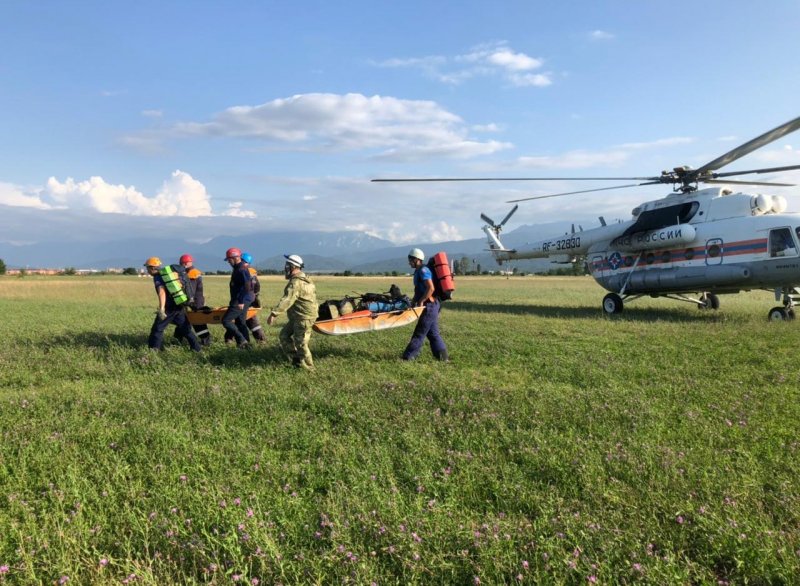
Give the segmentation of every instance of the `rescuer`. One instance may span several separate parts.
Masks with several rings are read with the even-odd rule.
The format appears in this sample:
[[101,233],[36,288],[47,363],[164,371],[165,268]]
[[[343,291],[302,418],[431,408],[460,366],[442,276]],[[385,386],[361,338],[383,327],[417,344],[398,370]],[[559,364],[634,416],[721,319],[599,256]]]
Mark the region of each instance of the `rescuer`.
[[249,339],[249,334],[246,323],[247,311],[254,300],[251,277],[246,264],[241,259],[242,254],[239,248],[232,247],[227,250],[225,259],[232,268],[230,284],[230,300],[228,308],[222,319],[226,332],[235,339],[238,347],[242,349],[250,348]]
[[[144,264],[148,273],[152,276],[158,299],[158,307],[155,319],[151,328],[148,343],[149,348],[162,351],[164,331],[170,323],[175,324],[177,332],[188,340],[191,349],[197,352],[201,351],[201,346],[194,332],[190,326],[183,304],[176,303],[176,297],[184,301],[186,297],[180,286],[173,292],[168,291],[164,275],[162,275],[161,262],[158,257],[149,257]],[[174,276],[174,280],[179,280],[175,272],[169,271],[170,275]]]
[[[245,263],[250,274],[253,290],[254,300],[250,307],[259,308],[261,307],[259,295],[260,291],[260,283],[258,279],[258,274],[256,269],[252,267],[252,256],[245,251],[242,255],[242,262]],[[264,342],[266,339],[266,335],[260,323],[258,316],[254,315],[253,317],[246,319],[245,323],[249,331],[258,342]],[[233,336],[226,330],[225,337],[226,342],[233,340]]]
[[308,344],[312,331],[312,327],[318,315],[318,309],[315,286],[311,280],[302,270],[304,266],[302,258],[297,255],[283,255],[286,259],[284,271],[285,278],[289,281],[285,288],[283,296],[272,310],[267,319],[267,324],[272,325],[279,313],[287,312],[288,322],[281,330],[279,336],[280,343],[284,352],[292,361],[293,367],[313,370],[313,360]]
[[424,265],[424,252],[418,248],[414,248],[409,251],[408,258],[409,265],[414,269],[413,281],[414,285],[414,296],[411,304],[416,307],[424,306],[425,310],[421,314],[411,338],[402,356],[402,360],[414,360],[420,353],[426,337],[430,343],[432,354],[436,359],[444,362],[448,362],[448,351],[439,331],[438,319],[441,306],[440,300],[436,297],[432,274],[429,268]]
[[[190,254],[185,254],[180,257],[179,262],[186,272],[187,282],[186,294],[189,300],[187,305],[188,311],[198,311],[203,309],[207,309],[205,302],[203,286],[202,272],[193,265],[193,258]],[[192,326],[202,346],[207,346],[211,344],[211,335],[207,324],[200,324]],[[175,337],[180,340],[182,337],[176,328]]]

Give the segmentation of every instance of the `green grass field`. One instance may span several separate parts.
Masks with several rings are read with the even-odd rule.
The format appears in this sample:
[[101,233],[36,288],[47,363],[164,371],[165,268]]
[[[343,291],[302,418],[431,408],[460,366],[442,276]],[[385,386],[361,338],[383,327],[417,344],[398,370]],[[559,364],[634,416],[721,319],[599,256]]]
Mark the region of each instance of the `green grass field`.
[[[294,371],[277,349],[277,327],[268,330],[269,342],[249,352],[225,346],[218,327],[214,345],[200,356],[174,344],[155,354],[145,347],[156,304],[151,280],[132,277],[0,277],[0,583],[17,584],[550,584],[796,584],[800,575],[800,323],[768,323],[767,310],[776,304],[768,291],[723,297],[719,313],[663,300],[639,300],[612,320],[599,307],[604,292],[588,278],[463,278],[440,320],[453,362],[435,363],[427,349],[415,364],[398,360],[413,328],[347,337],[312,337],[317,372]],[[322,278],[317,279],[320,300],[352,292],[385,291],[393,281],[409,291],[411,278]],[[205,283],[211,305],[226,304],[227,278],[210,276]],[[283,280],[262,277],[262,300],[271,306],[282,293]]]

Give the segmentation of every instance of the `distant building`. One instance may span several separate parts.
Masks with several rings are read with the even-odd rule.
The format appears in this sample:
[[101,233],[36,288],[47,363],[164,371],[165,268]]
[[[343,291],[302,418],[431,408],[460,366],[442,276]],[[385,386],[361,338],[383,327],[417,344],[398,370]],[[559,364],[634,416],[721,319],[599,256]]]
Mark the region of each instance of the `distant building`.
[[7,269],[6,274],[9,275],[18,275],[24,271],[25,274],[32,275],[56,275],[62,272],[62,269],[40,268],[30,268],[22,269],[17,268],[13,269]]
[[7,269],[6,274],[11,276],[23,273],[27,275],[60,275],[64,274],[83,275],[89,275],[102,273],[113,274],[122,274],[124,269],[115,267],[109,267],[102,271],[97,269],[83,269],[61,268],[57,269],[53,268],[11,268]]

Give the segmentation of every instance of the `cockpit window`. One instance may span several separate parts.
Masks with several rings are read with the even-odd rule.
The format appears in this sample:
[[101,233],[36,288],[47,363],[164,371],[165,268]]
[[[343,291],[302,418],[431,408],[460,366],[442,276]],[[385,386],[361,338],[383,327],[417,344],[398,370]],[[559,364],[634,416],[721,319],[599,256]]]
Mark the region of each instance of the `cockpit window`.
[[769,242],[770,257],[774,257],[797,256],[797,250],[790,228],[778,228],[770,231]]

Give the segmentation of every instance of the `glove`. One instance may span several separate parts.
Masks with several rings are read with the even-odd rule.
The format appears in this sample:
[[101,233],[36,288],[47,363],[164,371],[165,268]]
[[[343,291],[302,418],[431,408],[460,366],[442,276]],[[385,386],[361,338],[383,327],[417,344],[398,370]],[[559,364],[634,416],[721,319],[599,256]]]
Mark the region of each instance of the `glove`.
[[164,310],[160,308],[157,311],[157,315],[160,321],[161,320],[162,321],[166,319],[167,316],[165,310]]

